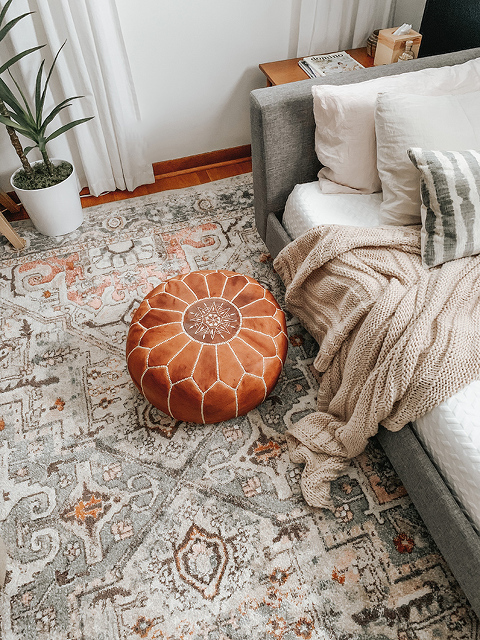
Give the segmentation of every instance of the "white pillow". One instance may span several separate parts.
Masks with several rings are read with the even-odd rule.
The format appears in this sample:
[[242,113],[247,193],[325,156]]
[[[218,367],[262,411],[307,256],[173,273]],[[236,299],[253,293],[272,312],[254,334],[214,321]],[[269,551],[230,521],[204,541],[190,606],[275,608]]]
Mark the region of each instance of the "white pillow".
[[421,224],[421,212],[420,174],[410,160],[407,153],[409,147],[418,147],[443,151],[460,151],[468,149],[480,150],[480,92],[459,95],[427,96],[386,93],[378,94],[375,112],[375,125],[377,141],[377,166],[383,190],[383,200],[380,210],[380,224],[395,225]]
[[315,147],[318,158],[324,166],[319,173],[320,186],[324,193],[371,193],[382,190],[377,170],[374,118],[375,101],[379,92],[391,91],[424,95],[435,95],[465,93],[480,90],[480,57],[458,65],[425,69],[413,72],[382,77],[355,84],[339,85],[316,85],[312,86],[314,116],[316,125]]

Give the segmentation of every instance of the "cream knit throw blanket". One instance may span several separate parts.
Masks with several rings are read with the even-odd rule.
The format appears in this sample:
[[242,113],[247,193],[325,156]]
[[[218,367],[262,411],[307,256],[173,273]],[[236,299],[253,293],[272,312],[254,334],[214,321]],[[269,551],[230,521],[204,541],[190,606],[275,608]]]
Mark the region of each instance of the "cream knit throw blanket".
[[317,402],[318,410],[290,426],[286,434],[292,461],[305,463],[302,478],[302,491],[308,504],[320,507],[330,507],[330,481],[341,475],[351,459],[363,451],[369,438],[375,434],[380,423],[390,430],[396,431],[442,402],[480,375],[480,256],[462,258],[427,271],[420,262],[420,227],[381,227],[370,229],[330,225],[315,228],[284,248],[273,264],[286,286],[286,305],[289,311],[298,317],[320,346],[314,365],[322,375]]

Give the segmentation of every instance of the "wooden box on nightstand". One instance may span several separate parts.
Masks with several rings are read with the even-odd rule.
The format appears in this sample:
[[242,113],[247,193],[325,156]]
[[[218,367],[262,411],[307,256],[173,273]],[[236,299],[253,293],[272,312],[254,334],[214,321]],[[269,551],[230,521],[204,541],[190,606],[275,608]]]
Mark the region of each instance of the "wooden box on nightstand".
[[421,34],[411,29],[408,34],[401,35],[397,36],[393,35],[397,28],[390,28],[388,29],[383,29],[379,31],[374,61],[375,66],[393,63],[398,61],[399,56],[403,53],[407,41],[413,41],[412,51],[415,57],[418,57],[418,53],[422,37]]

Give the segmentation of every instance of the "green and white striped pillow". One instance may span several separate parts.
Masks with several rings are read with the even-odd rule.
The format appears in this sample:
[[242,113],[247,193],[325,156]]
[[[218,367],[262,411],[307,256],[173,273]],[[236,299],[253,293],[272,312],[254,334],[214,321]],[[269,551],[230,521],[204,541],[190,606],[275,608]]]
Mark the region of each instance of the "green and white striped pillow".
[[420,172],[421,178],[421,196],[422,200],[421,215],[422,222],[421,241],[422,260],[425,267],[429,268],[455,259],[480,253],[480,153],[474,150],[458,151],[438,151],[410,148],[407,152],[410,159]]

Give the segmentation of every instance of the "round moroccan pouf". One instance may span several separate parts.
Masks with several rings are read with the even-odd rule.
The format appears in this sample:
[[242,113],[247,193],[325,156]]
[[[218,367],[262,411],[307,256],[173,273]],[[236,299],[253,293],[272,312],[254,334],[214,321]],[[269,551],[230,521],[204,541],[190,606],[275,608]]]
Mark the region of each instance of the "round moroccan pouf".
[[271,293],[251,277],[225,270],[212,271],[196,271],[170,279],[157,287],[144,299],[133,317],[127,340],[127,361],[130,374],[135,384],[149,402],[162,411],[181,421],[200,423],[215,423],[245,414],[263,401],[275,386],[286,358],[287,344],[285,316]]

